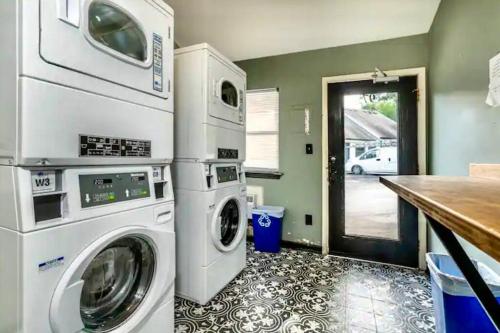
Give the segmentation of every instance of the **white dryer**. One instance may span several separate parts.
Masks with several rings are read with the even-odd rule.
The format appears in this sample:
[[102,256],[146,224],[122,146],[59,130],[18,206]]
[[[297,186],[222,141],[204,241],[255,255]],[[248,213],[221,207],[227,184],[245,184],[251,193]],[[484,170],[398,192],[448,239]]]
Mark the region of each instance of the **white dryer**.
[[184,162],[174,162],[174,183],[179,185],[175,188],[176,202],[177,268],[176,291],[177,295],[204,305],[211,299],[242,271],[246,264],[246,230],[247,226],[246,205],[246,189],[244,173],[239,164],[207,164]]
[[32,333],[104,332],[117,333],[157,333],[174,332],[174,292],[175,258],[174,207],[169,167],[155,167],[147,166],[55,169],[51,171],[0,166],[0,210],[3,216],[0,227],[0,296],[0,332]]
[[173,158],[173,10],[161,0],[63,0],[31,1],[0,1],[0,39],[2,43],[2,55],[0,59],[0,99],[4,108],[0,115],[0,164],[29,166],[50,165],[141,164],[169,163]]
[[175,127],[175,160],[194,160],[200,162],[220,161],[233,162],[245,160],[245,109],[246,73],[224,56],[207,44],[200,44],[175,50],[174,66],[175,70],[175,108],[176,112]]

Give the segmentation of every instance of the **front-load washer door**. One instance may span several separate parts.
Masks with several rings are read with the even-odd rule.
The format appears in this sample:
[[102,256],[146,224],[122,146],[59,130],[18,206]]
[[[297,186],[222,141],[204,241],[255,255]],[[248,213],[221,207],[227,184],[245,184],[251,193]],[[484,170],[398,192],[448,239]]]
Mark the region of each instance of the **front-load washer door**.
[[[51,325],[55,333],[76,332],[82,330],[86,332],[109,332],[121,326],[126,331],[136,328],[154,310],[168,290],[168,280],[173,288],[174,273],[174,259],[166,256],[163,261],[159,261],[159,256],[174,252],[175,245],[174,234],[166,232],[136,232],[130,230],[115,235],[103,242],[97,242],[96,246],[92,245],[87,251],[80,256],[84,260],[77,260],[70,266],[57,287],[52,300],[50,314]],[[168,240],[163,242],[154,241],[154,237]]]
[[242,240],[245,233],[246,224],[245,221],[246,217],[242,213],[242,209],[240,201],[234,197],[230,197],[223,200],[216,209],[214,219],[212,225],[212,239],[215,245],[220,251],[227,252],[231,251],[238,246],[238,245]]
[[244,125],[245,121],[245,87],[246,83],[244,77],[233,69],[229,67],[214,56],[209,56],[209,75],[212,86],[212,93],[210,97],[209,113],[212,117],[240,125]]
[[137,309],[144,299],[151,285],[155,266],[155,256],[152,247],[144,240],[138,237],[124,237],[113,242],[100,252],[90,263],[84,272],[82,277],[83,283],[80,301],[80,311],[85,330],[96,332],[106,332],[123,324]]
[[40,1],[40,56],[48,63],[110,82],[166,99],[170,98],[170,94],[173,65],[173,17],[157,5],[144,0],[55,0],[51,1]]

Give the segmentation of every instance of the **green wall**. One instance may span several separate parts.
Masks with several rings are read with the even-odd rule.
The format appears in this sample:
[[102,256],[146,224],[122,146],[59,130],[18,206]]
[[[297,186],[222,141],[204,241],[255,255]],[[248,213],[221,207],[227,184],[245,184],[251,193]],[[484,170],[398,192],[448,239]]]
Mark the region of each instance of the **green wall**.
[[[280,87],[280,168],[284,175],[280,180],[262,179],[247,179],[249,185],[262,186],[264,191],[264,203],[268,205],[283,205],[286,209],[283,234],[283,239],[290,241],[317,245],[321,245],[321,147],[322,77],[373,71],[375,65],[384,70],[428,66],[428,35],[418,35],[402,38],[291,54],[243,61],[237,63],[248,74],[248,89]],[[309,107],[311,114],[311,135],[304,135],[304,107]],[[305,143],[314,144],[314,155],[305,155]],[[313,226],[305,226],[304,214],[313,214]]]
[[[433,174],[444,175],[467,175],[470,162],[489,163],[500,163],[500,107],[492,108],[485,104],[488,85],[488,60],[500,50],[500,1],[496,0],[442,0],[441,4],[429,34],[430,50],[429,68],[430,98],[431,111],[430,116],[430,169]],[[477,258],[490,264],[500,272],[500,265],[471,246],[467,244],[468,252]],[[444,250],[436,237],[432,236],[430,242],[431,249],[437,251]]]

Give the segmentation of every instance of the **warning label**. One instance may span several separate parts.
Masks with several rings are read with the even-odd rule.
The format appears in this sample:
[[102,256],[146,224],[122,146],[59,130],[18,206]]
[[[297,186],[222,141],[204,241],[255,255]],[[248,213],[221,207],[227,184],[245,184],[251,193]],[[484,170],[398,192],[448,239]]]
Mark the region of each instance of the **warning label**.
[[140,140],[121,138],[106,137],[98,136],[80,135],[79,157],[144,157],[151,158],[151,141],[145,140]]

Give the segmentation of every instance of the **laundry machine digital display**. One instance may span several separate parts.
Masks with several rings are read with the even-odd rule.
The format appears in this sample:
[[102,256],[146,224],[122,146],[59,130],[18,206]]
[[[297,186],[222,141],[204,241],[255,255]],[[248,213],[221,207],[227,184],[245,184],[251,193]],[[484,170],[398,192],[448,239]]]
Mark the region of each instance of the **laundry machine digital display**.
[[79,178],[81,204],[82,208],[87,208],[115,203],[120,202],[150,197],[150,186],[147,172],[136,172],[134,173],[100,174],[86,175],[80,175]]
[[218,183],[223,183],[238,180],[238,176],[236,167],[235,166],[232,166],[228,167],[218,167],[216,168],[217,176]]

